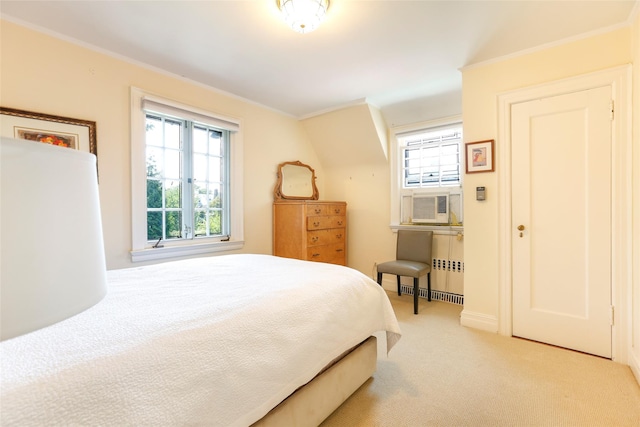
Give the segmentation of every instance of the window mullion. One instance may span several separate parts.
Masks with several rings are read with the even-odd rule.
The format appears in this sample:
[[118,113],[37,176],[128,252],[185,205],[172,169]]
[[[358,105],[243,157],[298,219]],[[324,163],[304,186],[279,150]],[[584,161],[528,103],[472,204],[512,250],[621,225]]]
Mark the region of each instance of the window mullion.
[[[223,206],[229,206],[231,203],[230,172],[231,165],[230,152],[230,142],[229,133],[228,131],[223,134],[225,135],[223,149],[224,174],[221,178],[223,181]],[[231,225],[231,216],[226,214],[227,211],[221,211],[223,225],[222,230],[223,234],[230,235]]]
[[[164,172],[161,177],[160,183],[161,191],[161,196],[162,228],[161,232],[162,240],[167,240],[167,225],[166,198],[166,177]],[[164,168],[166,164],[166,152],[167,140],[166,134],[164,130],[166,124],[166,120],[163,116],[161,119],[163,129],[162,136],[162,164]]]
[[194,239],[194,228],[193,191],[194,186],[193,181],[193,149],[192,144],[193,122],[185,122],[182,145],[183,159],[183,172],[181,177],[182,181],[183,191],[182,207],[183,213],[182,217],[183,221],[183,229],[185,233],[184,239]]
[[441,188],[443,184],[443,166],[442,162],[443,150],[443,143],[442,138],[441,138],[438,144],[438,150],[439,154],[438,161],[438,184]]

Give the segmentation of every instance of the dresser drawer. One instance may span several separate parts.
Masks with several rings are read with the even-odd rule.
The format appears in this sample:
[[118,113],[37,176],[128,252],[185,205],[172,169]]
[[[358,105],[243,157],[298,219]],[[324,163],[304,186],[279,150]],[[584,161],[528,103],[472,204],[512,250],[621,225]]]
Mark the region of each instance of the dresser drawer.
[[334,263],[344,265],[345,263],[345,243],[337,243],[335,244],[328,245],[309,247],[307,250],[308,260],[312,261]]
[[346,208],[345,204],[328,204],[308,204],[306,212],[308,216],[316,216],[339,215],[346,215]]
[[306,210],[307,217],[308,216],[316,216],[327,215],[328,213],[328,205],[324,204],[308,204]]
[[315,216],[311,217],[307,217],[307,230],[317,230],[333,228],[342,228],[346,227],[346,216]]
[[307,235],[307,244],[309,247],[339,243],[345,243],[346,231],[344,228],[338,228],[336,229],[328,229],[309,231]]
[[330,204],[332,205],[327,205],[327,213],[330,215],[342,215],[342,216],[346,215],[346,206],[343,204]]

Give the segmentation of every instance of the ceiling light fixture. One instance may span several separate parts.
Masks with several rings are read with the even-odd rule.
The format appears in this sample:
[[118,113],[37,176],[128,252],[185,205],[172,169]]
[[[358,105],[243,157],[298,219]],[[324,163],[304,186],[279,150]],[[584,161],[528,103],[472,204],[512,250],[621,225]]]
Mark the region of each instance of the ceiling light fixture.
[[317,29],[324,18],[330,2],[329,0],[276,0],[277,5],[284,17],[285,21],[294,31],[301,33],[307,33]]

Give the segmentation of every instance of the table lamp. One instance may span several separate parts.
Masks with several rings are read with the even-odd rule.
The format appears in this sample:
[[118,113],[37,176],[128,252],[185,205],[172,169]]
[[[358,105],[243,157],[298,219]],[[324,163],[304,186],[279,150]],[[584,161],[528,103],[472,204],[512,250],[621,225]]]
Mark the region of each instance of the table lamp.
[[100,301],[106,293],[106,271],[95,155],[77,150],[24,140],[0,138],[0,340],[6,340],[61,321],[86,309]]

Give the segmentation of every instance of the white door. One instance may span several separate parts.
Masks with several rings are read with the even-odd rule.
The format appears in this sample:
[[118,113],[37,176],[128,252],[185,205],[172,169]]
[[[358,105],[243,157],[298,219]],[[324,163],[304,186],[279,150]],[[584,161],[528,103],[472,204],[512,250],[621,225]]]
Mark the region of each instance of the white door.
[[512,248],[513,276],[512,327],[513,335],[605,357],[611,358],[611,119],[611,87],[603,87],[512,105]]

